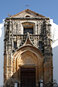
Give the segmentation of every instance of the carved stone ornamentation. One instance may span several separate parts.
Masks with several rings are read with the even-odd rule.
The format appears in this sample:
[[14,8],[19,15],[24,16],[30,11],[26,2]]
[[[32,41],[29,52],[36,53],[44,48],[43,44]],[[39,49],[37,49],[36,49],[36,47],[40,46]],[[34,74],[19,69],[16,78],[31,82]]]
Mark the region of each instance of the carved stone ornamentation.
[[50,28],[49,24],[50,26],[50,19],[37,13],[32,11],[28,9],[25,10],[15,15],[11,16],[10,17],[5,19],[5,27],[4,25],[5,29],[4,44],[4,87],[29,87],[27,86],[32,87],[40,87],[40,81],[44,82],[43,83],[43,87],[47,82],[52,82],[53,80],[53,64],[52,60],[53,62],[52,52],[51,41]]

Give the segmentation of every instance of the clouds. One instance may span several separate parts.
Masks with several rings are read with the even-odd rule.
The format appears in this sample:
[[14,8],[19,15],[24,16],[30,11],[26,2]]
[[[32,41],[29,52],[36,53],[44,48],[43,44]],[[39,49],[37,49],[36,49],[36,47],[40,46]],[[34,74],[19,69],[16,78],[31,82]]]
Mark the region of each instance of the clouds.
[[4,18],[2,23],[0,23],[0,39],[2,35],[2,31],[5,31],[3,30],[4,28]]
[[3,23],[1,23],[0,26],[0,38],[2,34]]

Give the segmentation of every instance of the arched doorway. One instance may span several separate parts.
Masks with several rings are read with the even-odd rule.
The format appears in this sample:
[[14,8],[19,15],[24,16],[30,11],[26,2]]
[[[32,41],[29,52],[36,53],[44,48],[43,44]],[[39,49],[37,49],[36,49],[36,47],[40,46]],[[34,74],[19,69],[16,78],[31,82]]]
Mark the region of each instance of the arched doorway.
[[31,67],[27,68],[21,67],[21,87],[36,87],[36,69],[34,68],[29,68]]
[[27,46],[24,46],[17,50],[15,54],[14,55],[14,59],[13,63],[14,69],[13,67],[14,73],[18,71],[19,69],[19,78],[18,76],[21,87],[28,87],[26,86],[31,87],[38,87],[38,83],[40,78],[41,78],[40,74],[44,75],[42,73],[42,69],[43,57],[40,52],[40,51],[36,49],[38,48],[34,48],[36,47],[25,45]]

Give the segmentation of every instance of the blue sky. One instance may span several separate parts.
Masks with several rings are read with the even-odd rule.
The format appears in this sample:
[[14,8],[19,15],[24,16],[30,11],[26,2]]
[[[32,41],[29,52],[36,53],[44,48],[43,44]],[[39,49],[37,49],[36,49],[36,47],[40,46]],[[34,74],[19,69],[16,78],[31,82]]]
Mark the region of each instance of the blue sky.
[[[8,18],[8,14],[12,15],[17,13],[25,9],[27,9],[27,8],[39,13],[45,16],[52,18],[57,25],[58,23],[58,0],[1,0],[0,3],[0,22],[1,24],[2,20],[6,18],[7,16]],[[29,6],[30,7],[26,7],[27,3]]]

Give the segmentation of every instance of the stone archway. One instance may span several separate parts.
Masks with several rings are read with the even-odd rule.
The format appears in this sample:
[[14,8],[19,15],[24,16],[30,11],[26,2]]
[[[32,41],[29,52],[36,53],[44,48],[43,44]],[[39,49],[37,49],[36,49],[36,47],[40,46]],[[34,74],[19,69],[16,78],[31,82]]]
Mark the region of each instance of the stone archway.
[[[30,84],[29,85],[33,83],[34,86],[35,87],[35,85],[37,85],[40,77],[39,77],[40,70],[42,72],[42,63],[43,63],[43,57],[42,55],[38,49],[32,46],[24,46],[24,47],[22,47],[16,51],[13,57],[14,59],[13,59],[13,71],[14,73],[17,72],[19,70],[19,80],[21,83],[23,85],[23,83],[24,83],[26,86],[27,87],[28,84],[26,85],[26,83],[24,82],[24,78],[26,82],[29,80],[31,80],[32,78],[34,78],[34,81],[31,83],[31,81],[30,81]],[[32,77],[32,73],[33,73],[33,77]],[[28,75],[31,75],[28,77]],[[25,74],[25,76],[23,76]],[[34,84],[33,82],[35,82]],[[23,87],[23,86],[20,86]],[[27,72],[29,72],[27,73]],[[22,82],[23,81],[23,83]],[[41,67],[41,68],[40,68]],[[26,74],[25,74],[26,73]],[[27,78],[27,79],[26,79]],[[31,79],[30,78],[31,78]],[[31,87],[31,86],[30,86]]]

